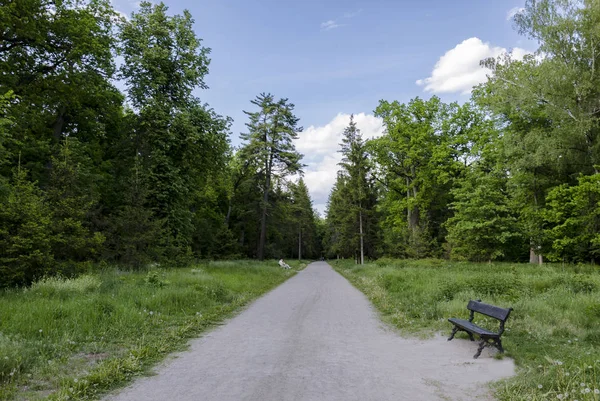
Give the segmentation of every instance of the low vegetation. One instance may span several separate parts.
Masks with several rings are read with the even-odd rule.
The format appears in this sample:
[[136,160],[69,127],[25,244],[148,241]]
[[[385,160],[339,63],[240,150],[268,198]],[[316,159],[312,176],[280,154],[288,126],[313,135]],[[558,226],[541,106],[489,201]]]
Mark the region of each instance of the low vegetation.
[[466,303],[471,299],[481,299],[485,302],[515,309],[508,321],[503,340],[508,356],[514,358],[518,366],[518,375],[496,385],[497,397],[502,400],[600,400],[600,309],[600,269],[588,265],[570,266],[552,265],[536,266],[517,264],[482,264],[433,260],[404,260],[382,259],[377,262],[361,266],[349,261],[339,261],[332,263],[335,268],[366,294],[381,312],[385,320],[407,333],[418,334],[438,332],[449,333],[452,327],[446,320],[450,317],[467,317]]
[[305,267],[304,263],[290,262],[294,270],[284,270],[278,267],[277,262],[223,261],[197,265],[191,268],[163,270],[158,268],[144,272],[130,272],[111,270],[98,274],[83,275],[73,279],[50,278],[36,282],[30,288],[0,292],[0,399],[34,400],[48,397],[55,400],[78,399],[89,399],[142,373],[167,354],[183,348],[189,338],[195,336],[292,275],[299,268]]

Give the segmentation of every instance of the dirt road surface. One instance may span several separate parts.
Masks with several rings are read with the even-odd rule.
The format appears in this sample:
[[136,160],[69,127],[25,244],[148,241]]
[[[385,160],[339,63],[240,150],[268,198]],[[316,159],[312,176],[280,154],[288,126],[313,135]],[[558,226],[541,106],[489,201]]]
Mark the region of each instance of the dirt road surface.
[[323,261],[313,264],[255,302],[246,310],[220,327],[193,341],[189,350],[176,355],[158,368],[155,376],[141,378],[119,393],[106,398],[113,401],[186,401],[216,400],[221,401],[348,400],[472,400],[491,399],[485,382],[500,379],[514,374],[514,365],[511,359],[496,360],[487,349],[478,360],[471,359],[477,348],[475,343],[459,339],[448,342],[441,336],[427,340],[403,338],[382,323],[366,297]]

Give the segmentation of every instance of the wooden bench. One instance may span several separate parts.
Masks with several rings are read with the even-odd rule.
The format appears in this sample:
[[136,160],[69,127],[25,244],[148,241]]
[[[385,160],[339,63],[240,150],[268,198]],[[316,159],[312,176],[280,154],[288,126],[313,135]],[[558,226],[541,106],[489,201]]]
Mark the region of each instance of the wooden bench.
[[[447,320],[454,325],[454,327],[448,341],[452,340],[458,331],[463,331],[467,333],[471,341],[474,341],[474,333],[481,339],[478,350],[474,357],[475,359],[479,357],[483,349],[487,346],[495,346],[502,354],[504,351],[500,337],[504,331],[504,326],[513,308],[507,309],[483,303],[479,300],[474,301],[470,300],[466,308],[471,312],[468,320],[453,318]],[[498,332],[494,332],[481,327],[473,323],[474,316],[475,312],[491,317],[500,321],[500,326]]]

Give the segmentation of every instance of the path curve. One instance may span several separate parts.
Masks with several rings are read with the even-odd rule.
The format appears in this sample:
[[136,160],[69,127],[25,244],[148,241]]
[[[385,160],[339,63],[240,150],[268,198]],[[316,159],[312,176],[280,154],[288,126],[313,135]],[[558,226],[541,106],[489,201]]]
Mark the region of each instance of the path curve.
[[515,374],[511,359],[496,360],[485,353],[477,360],[471,359],[476,349],[475,343],[458,339],[448,343],[441,336],[431,340],[405,339],[383,325],[366,297],[325,262],[311,263],[307,268],[255,302],[246,310],[220,327],[193,341],[189,350],[178,354],[159,367],[155,376],[140,378],[118,394],[106,399],[115,401],[217,400],[221,401],[318,400],[461,400],[485,399],[490,396],[482,383]]

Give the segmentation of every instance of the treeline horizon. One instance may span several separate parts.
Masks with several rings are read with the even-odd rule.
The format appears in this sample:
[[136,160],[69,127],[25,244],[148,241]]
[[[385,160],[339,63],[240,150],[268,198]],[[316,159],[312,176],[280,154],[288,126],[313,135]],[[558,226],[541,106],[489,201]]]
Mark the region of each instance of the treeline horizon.
[[[198,259],[243,258],[320,257],[321,251],[312,204],[304,180],[291,180],[303,168],[293,142],[300,130],[292,102],[262,93],[249,103],[247,129],[241,146],[235,150],[229,142],[231,119],[220,115],[192,94],[195,89],[207,89],[204,79],[208,73],[210,51],[193,32],[193,18],[187,10],[180,15],[169,15],[166,5],[145,2],[126,20],[115,11],[109,0],[74,1],[24,0],[2,3],[0,10],[0,287],[27,285],[42,277],[52,275],[72,276],[102,264],[115,264],[133,269],[167,261],[169,265],[184,265]],[[125,85],[124,94],[114,86],[117,80]],[[116,57],[123,58],[118,67]]]
[[435,96],[427,100],[417,97],[406,103],[381,100],[374,113],[382,119],[385,131],[382,137],[364,142],[352,121],[346,130],[341,150],[345,157],[327,205],[327,227],[324,245],[328,256],[360,259],[383,257],[417,258],[432,257],[487,262],[494,260],[539,263],[546,261],[569,263],[595,263],[600,253],[600,77],[597,70],[600,62],[600,5],[597,0],[529,1],[512,20],[519,33],[539,44],[537,51],[519,60],[510,53],[480,62],[492,72],[486,82],[474,87],[470,102],[445,104]]
[[[600,40],[600,9],[595,1],[529,1],[513,22],[520,33],[539,42],[539,50],[519,61],[508,54],[481,62],[494,73],[474,90],[470,102],[446,104],[434,96],[429,99],[416,98],[407,103],[382,100],[375,111],[386,127],[382,137],[365,142],[352,118],[339,147],[343,157],[324,220],[317,215],[302,177],[302,156],[293,145],[301,129],[290,100],[263,93],[248,102],[246,130],[237,149],[230,144],[232,119],[220,115],[192,94],[195,89],[206,89],[210,49],[194,34],[191,14],[169,15],[166,5],[144,2],[127,20],[119,15],[108,0],[73,1],[23,0],[0,5],[0,287],[24,286],[46,275],[75,275],[101,264],[114,264],[136,269],[163,262],[181,266],[199,259],[238,258],[355,258],[358,262],[383,257],[419,258],[432,257],[479,261],[531,261],[594,262],[600,249],[600,198],[599,151],[600,80],[596,71]],[[125,85],[124,93],[114,86],[117,79]]]

